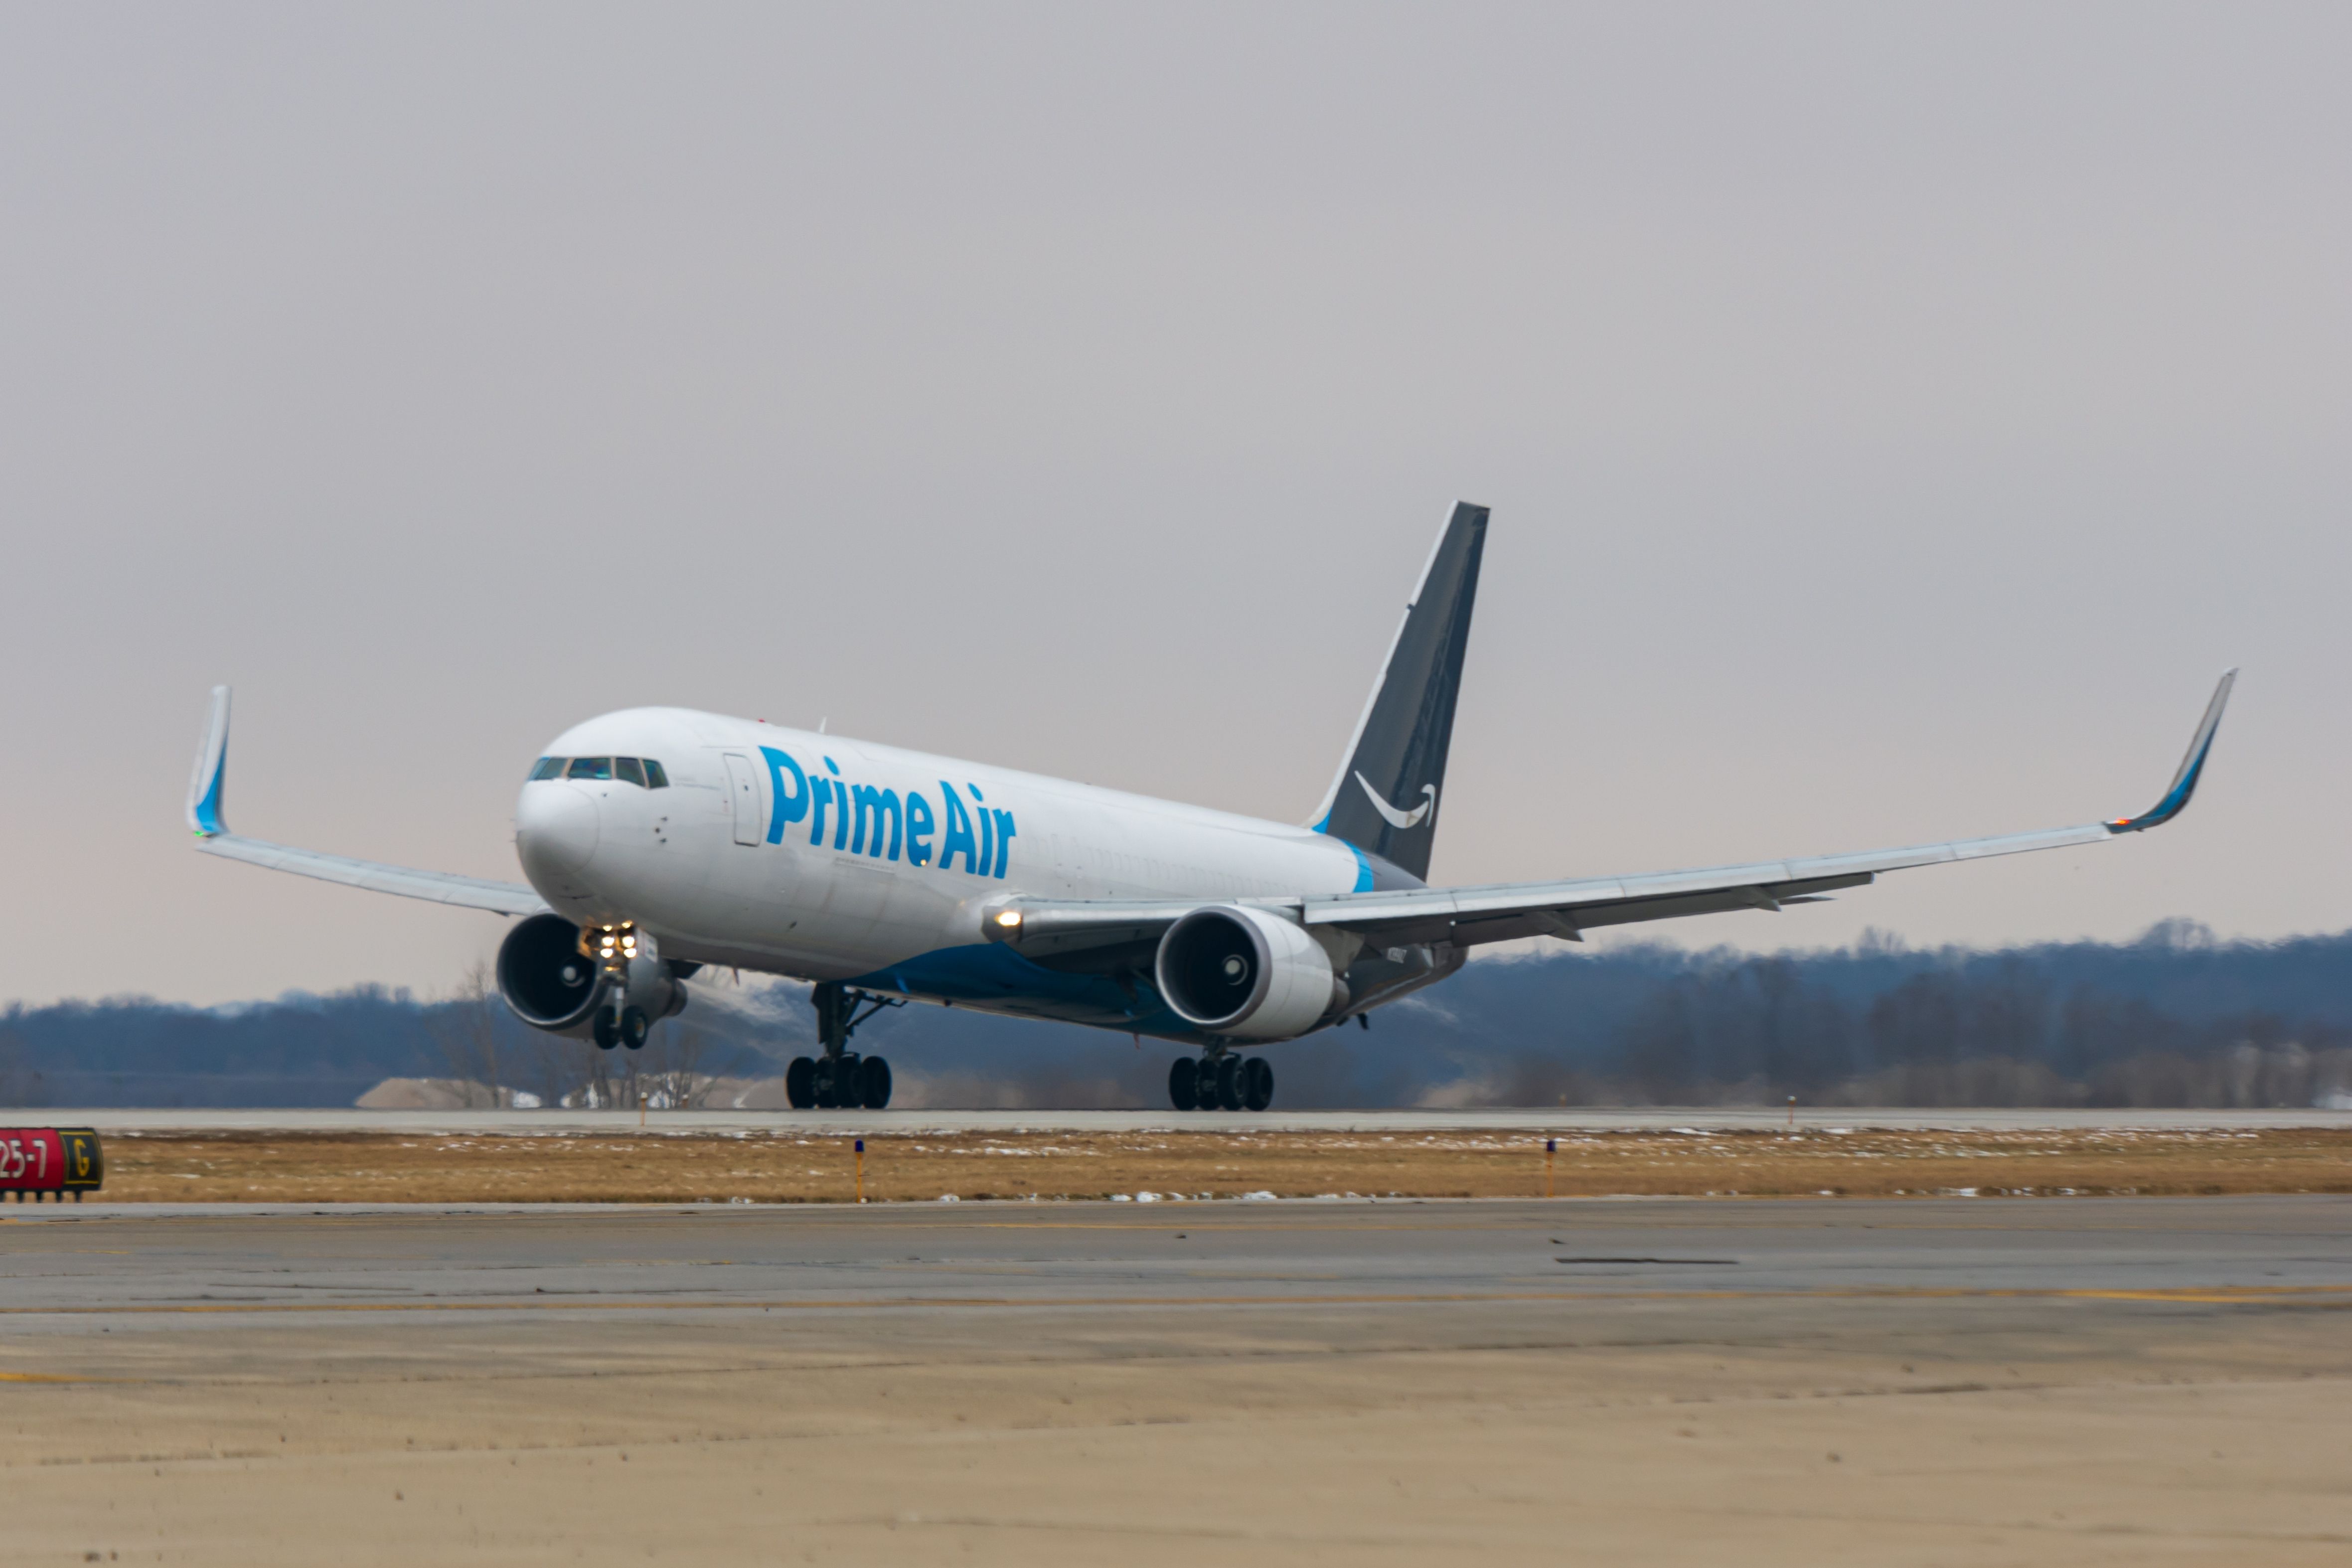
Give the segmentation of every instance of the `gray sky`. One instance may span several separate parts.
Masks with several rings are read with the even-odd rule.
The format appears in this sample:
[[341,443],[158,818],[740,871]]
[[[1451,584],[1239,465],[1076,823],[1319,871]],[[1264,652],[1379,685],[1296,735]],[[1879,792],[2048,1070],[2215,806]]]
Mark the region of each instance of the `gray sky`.
[[1920,942],[2126,935],[2170,914],[2257,936],[2352,925],[2352,748],[2345,735],[2352,435],[2352,12],[2338,6],[1239,6],[0,8],[0,479],[10,738],[0,830],[10,882],[0,999],[144,992],[207,1002],[373,980],[438,988],[503,931],[498,920],[306,883],[194,854],[178,816],[208,685],[238,688],[228,807],[239,832],[401,863],[512,878],[511,799],[542,741],[595,710],[660,700],[805,724],[1297,820],[1324,786],[1429,540],[1457,495],[1496,509],[1435,868],[1447,882],[1673,867],[2065,824],[2148,805],[2224,665],[2247,670],[2198,807],[2176,827],[2127,845],[1904,876],[1826,907],[1664,927],[1685,942],[1816,945],[1880,924]]

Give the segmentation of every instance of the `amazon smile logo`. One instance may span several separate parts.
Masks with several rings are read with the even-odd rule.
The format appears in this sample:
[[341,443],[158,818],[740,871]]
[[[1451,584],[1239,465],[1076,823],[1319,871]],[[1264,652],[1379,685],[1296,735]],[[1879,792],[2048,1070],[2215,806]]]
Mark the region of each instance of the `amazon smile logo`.
[[1398,809],[1382,797],[1360,771],[1353,775],[1383,820],[1397,829],[1409,829],[1418,826],[1431,814],[1436,802],[1437,791],[1435,784],[1424,784],[1423,788],[1423,801],[1408,812]]

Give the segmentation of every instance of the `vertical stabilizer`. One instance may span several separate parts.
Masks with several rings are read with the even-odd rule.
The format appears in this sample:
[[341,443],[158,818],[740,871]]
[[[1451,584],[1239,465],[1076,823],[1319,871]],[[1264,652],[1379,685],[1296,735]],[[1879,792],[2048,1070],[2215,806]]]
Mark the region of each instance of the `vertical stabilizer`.
[[1485,507],[1457,502],[1425,566],[1338,775],[1314,819],[1314,827],[1388,861],[1417,879],[1427,875],[1489,512]]

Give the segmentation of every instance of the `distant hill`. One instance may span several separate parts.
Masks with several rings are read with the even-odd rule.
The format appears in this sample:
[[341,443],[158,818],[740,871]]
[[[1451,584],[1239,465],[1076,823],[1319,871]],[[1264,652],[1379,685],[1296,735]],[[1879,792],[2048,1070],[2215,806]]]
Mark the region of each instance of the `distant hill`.
[[[2269,943],[2218,942],[2200,928],[2175,921],[2128,944],[2067,943],[1995,951],[1915,950],[1874,937],[1851,949],[1762,956],[1645,945],[1481,960],[1447,983],[1348,1027],[1272,1047],[1282,1106],[1777,1102],[1789,1093],[1812,1104],[2304,1105],[2352,1094],[2352,932]],[[696,1003],[635,1060],[533,1034],[488,997],[434,1002],[376,987],[204,1010],[131,997],[0,1012],[0,1103],[75,1106],[345,1106],[387,1078],[488,1079],[551,1100],[624,1066],[681,1076],[767,1077],[811,1045],[803,987],[780,983],[699,989]],[[907,1104],[1010,1106],[1159,1105],[1173,1047],[1076,1028],[918,1005],[888,1011],[864,1027],[856,1045],[890,1057]]]

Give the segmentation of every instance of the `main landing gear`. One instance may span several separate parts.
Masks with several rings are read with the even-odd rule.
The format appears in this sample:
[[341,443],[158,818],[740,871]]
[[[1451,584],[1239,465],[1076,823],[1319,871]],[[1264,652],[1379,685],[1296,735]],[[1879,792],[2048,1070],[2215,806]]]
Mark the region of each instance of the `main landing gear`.
[[1212,1110],[1263,1111],[1271,1105],[1275,1089],[1273,1068],[1263,1057],[1244,1058],[1220,1051],[1198,1058],[1180,1058],[1170,1068],[1169,1090],[1171,1102],[1177,1110]]
[[793,1109],[849,1110],[882,1110],[888,1106],[893,1077],[887,1060],[879,1056],[862,1056],[845,1049],[855,1028],[886,1008],[906,1005],[906,998],[886,997],[847,988],[837,983],[821,983],[812,989],[823,1056],[796,1058],[789,1065],[786,1075],[787,1099]]

